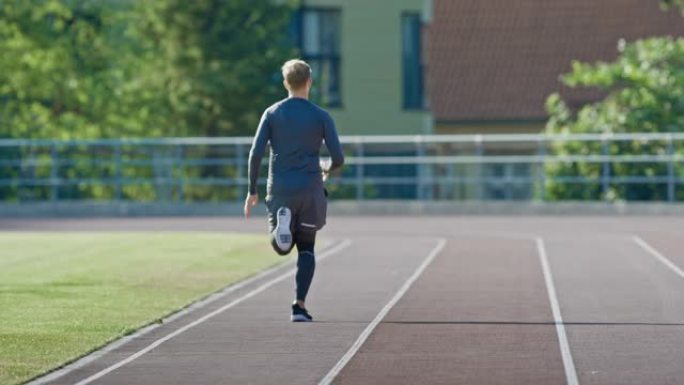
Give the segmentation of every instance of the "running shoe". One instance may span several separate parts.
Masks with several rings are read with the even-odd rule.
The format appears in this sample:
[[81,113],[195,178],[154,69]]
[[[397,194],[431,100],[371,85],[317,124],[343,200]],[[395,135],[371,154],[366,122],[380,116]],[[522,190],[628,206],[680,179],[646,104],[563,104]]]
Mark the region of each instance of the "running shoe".
[[310,315],[306,309],[302,308],[297,304],[293,304],[292,306],[292,310],[291,321],[294,322],[312,322],[314,318]]
[[275,228],[273,233],[276,244],[281,251],[286,252],[290,251],[292,247],[293,237],[290,229],[292,217],[290,209],[286,207],[282,207],[278,209],[276,214],[277,218],[277,224]]

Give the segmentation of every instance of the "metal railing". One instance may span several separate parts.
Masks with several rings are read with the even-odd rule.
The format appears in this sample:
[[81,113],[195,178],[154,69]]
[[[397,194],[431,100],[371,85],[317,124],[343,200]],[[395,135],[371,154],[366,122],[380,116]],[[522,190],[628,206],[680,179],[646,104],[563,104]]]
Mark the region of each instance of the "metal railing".
[[[526,135],[355,136],[342,138],[347,163],[343,171],[330,179],[329,188],[335,199],[506,200],[603,200],[607,199],[684,201],[684,133],[663,134],[645,133],[640,134]],[[251,138],[164,138],[160,139],[85,140],[69,141],[0,139],[0,200],[11,201],[105,200],[126,201],[160,201],[169,202],[241,200],[246,192],[246,166]],[[265,159],[262,177],[267,172]]]

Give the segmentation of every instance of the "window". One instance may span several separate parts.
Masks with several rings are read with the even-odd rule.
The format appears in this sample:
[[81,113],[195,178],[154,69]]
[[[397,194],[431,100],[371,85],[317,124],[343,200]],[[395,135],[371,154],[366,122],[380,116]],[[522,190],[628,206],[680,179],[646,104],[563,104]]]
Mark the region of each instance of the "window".
[[323,106],[330,107],[341,107],[340,76],[340,33],[341,11],[333,9],[302,8],[297,21],[298,27],[298,41],[302,56],[312,67],[314,84],[311,95],[313,101]]
[[421,46],[421,29],[422,25],[421,18],[419,13],[406,13],[402,15],[402,48],[403,92],[403,103],[404,109],[424,109],[423,83],[423,72]]

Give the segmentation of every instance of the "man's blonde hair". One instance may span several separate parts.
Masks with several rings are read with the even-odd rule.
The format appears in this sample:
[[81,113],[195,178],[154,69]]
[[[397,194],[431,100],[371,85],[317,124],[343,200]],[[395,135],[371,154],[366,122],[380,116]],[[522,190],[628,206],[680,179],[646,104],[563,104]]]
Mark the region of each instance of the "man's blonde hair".
[[294,59],[286,62],[282,67],[282,71],[283,77],[288,87],[292,90],[299,90],[303,88],[311,77],[311,68],[304,60]]

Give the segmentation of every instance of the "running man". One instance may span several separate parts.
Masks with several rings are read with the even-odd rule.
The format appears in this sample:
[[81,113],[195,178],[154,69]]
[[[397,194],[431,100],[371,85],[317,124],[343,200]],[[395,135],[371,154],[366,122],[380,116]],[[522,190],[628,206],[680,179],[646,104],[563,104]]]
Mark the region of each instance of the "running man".
[[[262,159],[268,142],[271,146],[266,199],[272,246],[279,255],[287,255],[296,245],[298,253],[297,270],[295,279],[296,297],[292,307],[291,322],[309,322],[313,320],[306,307],[305,301],[315,271],[315,258],[314,249],[316,234],[326,223],[327,193],[323,185],[330,172],[343,164],[344,159],[334,122],[328,113],[308,100],[312,82],[310,65],[300,60],[290,60],[282,66],[283,83],[290,96],[268,108],[263,114],[256,133],[249,156],[249,186],[244,208],[245,217],[249,217],[252,208],[258,203],[257,184]],[[329,165],[322,165],[320,161],[320,149],[324,140],[332,159]]]

